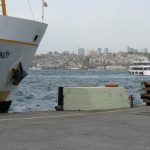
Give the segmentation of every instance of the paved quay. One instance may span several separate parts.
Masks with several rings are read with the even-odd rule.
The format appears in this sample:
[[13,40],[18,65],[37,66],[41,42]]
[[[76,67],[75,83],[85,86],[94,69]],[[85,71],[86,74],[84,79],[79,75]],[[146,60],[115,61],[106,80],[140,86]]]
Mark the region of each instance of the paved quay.
[[21,113],[5,114],[0,114],[0,150],[150,150],[150,107],[144,106],[140,108],[119,110],[112,111],[98,112],[99,111],[93,112],[57,112],[53,111],[41,112]]

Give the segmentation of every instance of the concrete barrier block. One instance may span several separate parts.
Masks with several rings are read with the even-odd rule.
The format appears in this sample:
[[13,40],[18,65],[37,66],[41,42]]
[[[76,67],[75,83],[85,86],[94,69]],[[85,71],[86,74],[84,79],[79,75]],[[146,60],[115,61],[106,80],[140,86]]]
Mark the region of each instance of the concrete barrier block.
[[128,96],[126,89],[122,87],[64,87],[64,110],[103,110],[107,109],[124,108],[128,108],[130,107],[129,103]]

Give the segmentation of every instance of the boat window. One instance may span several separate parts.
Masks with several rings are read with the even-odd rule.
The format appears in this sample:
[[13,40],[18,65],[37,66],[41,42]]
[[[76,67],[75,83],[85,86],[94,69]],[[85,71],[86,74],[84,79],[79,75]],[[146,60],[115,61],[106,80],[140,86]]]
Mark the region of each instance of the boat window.
[[149,70],[149,68],[144,68],[144,70]]
[[141,68],[143,67],[138,68],[140,67],[135,67],[131,69],[134,70],[148,70],[145,68]]

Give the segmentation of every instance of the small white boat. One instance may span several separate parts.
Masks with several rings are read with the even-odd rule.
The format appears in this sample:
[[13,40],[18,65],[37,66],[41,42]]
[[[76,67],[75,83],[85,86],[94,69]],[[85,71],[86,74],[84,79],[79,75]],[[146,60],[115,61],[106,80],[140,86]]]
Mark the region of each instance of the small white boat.
[[79,70],[80,68],[73,67],[71,68],[66,68],[69,70]]
[[2,15],[0,15],[0,112],[7,112],[10,106],[12,101],[12,97],[15,93],[17,89],[18,86],[22,80],[27,74],[27,71],[32,61],[32,59],[41,41],[47,27],[47,24],[46,24],[42,22],[37,22],[37,21],[18,18],[7,16],[5,0],[1,0],[2,11]]
[[148,61],[146,62],[136,62],[131,65],[128,71],[130,73],[128,74],[135,75],[142,75],[149,76],[150,74],[150,62]]

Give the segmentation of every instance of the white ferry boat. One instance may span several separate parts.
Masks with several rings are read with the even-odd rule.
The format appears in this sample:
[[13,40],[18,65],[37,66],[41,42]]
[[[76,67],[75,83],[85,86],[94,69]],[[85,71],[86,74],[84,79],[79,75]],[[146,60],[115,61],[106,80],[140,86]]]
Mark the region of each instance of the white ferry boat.
[[1,0],[2,11],[2,15],[0,15],[0,112],[7,112],[10,106],[12,101],[12,97],[16,91],[19,84],[22,80],[27,74],[27,71],[34,55],[38,47],[47,27],[47,24],[40,22],[18,18],[7,16],[7,14],[5,0]]
[[149,75],[150,75],[150,62],[146,61],[148,62],[136,62],[131,65],[128,71],[130,74],[135,75],[146,75],[144,76]]

